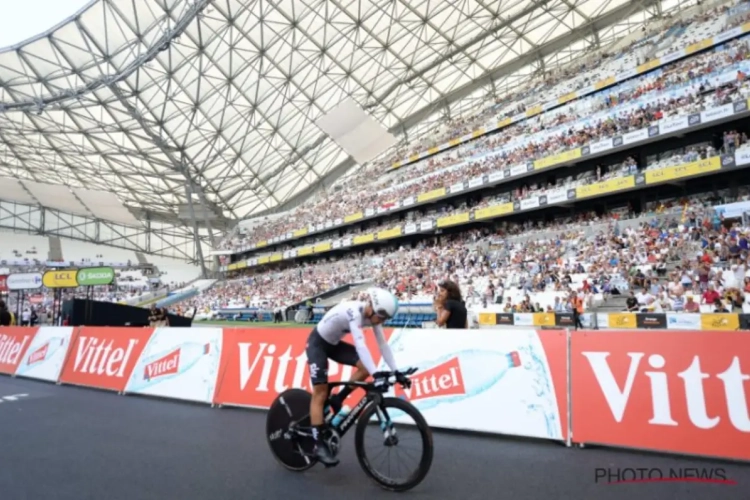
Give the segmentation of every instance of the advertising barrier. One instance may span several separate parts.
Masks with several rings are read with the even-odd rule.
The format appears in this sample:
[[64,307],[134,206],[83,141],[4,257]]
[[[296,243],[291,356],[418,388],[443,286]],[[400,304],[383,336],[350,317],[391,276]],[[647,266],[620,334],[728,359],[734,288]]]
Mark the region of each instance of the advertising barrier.
[[[410,401],[421,410],[430,426],[556,440],[750,461],[750,334],[745,332],[664,329],[590,330],[519,328],[512,329],[462,330],[386,330],[386,336],[400,367],[417,366],[410,389],[395,387],[390,394]],[[311,389],[305,350],[309,329],[40,327],[0,327],[0,373],[129,393],[223,405],[268,408],[277,395],[291,387]],[[329,362],[329,380],[349,379],[353,369]],[[373,335],[367,335],[372,354],[379,355]],[[387,369],[381,358],[375,357],[380,369]]]
[[6,282],[7,282],[7,287],[9,291],[29,290],[41,288],[43,283],[42,274],[40,273],[17,273],[8,275]]
[[8,292],[7,281],[8,276],[6,275],[0,275],[0,292]]
[[750,367],[750,335],[742,332],[645,331],[628,331],[612,332],[589,331],[571,333],[571,383],[573,440],[578,443],[592,443],[688,454],[750,460],[750,418],[748,414]]

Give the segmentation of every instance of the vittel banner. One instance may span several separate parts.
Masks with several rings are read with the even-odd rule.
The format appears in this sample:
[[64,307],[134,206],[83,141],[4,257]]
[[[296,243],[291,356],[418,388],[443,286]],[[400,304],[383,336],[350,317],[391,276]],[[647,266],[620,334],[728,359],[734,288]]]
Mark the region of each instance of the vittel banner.
[[36,328],[8,326],[0,326],[0,373],[9,374],[14,374],[24,358],[36,333]]
[[151,335],[132,372],[124,392],[209,403],[213,402],[214,390],[218,380],[219,366],[223,342],[223,332],[221,328],[158,328]]
[[73,335],[73,327],[40,327],[36,332],[15,372],[16,376],[20,376],[30,378],[55,382],[59,380],[63,366],[67,356]]
[[573,433],[576,442],[588,442],[680,453],[750,460],[750,417],[748,413],[750,366],[750,337],[745,332],[641,331],[590,331],[571,334],[572,406]]

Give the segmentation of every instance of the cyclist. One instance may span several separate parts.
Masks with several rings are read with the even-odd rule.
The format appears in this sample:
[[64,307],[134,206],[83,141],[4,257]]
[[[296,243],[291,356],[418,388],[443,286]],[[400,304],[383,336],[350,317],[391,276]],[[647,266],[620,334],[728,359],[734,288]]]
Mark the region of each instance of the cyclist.
[[[318,459],[326,466],[338,465],[338,460],[331,453],[321,436],[324,429],[324,408],[328,394],[328,358],[338,363],[356,367],[351,381],[365,381],[369,375],[373,375],[377,384],[381,376],[365,342],[363,327],[371,326],[376,337],[381,354],[386,363],[402,382],[391,350],[383,333],[382,323],[395,316],[399,306],[398,301],[392,293],[379,288],[369,288],[365,300],[351,300],[340,303],[326,313],[311,333],[307,341],[306,352],[313,391],[310,408],[310,419],[316,445],[315,452]],[[345,386],[341,391],[331,398],[331,404],[334,414],[339,411],[344,400],[353,389]],[[352,334],[354,345],[341,341],[348,332]],[[404,377],[404,383],[409,381]]]

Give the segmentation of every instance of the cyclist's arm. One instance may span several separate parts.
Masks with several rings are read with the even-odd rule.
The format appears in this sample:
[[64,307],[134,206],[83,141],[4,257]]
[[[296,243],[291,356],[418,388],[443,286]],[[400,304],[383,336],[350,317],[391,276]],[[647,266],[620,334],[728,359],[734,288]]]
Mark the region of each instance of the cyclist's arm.
[[352,318],[350,315],[350,330],[358,356],[359,356],[360,360],[370,375],[374,374],[377,370],[377,367],[366,344],[363,330],[362,329],[359,324],[360,318],[356,317]]
[[392,351],[389,346],[385,337],[382,326],[378,324],[372,327],[376,337],[380,351],[386,363],[390,368],[394,372],[398,370]]

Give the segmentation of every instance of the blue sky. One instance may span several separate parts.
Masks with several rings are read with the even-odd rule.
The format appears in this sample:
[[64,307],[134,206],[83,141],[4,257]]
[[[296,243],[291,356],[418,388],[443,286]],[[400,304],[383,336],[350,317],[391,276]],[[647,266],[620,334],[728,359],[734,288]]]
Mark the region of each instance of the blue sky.
[[89,0],[0,0],[0,49],[15,44],[47,30],[74,13],[89,2]]

